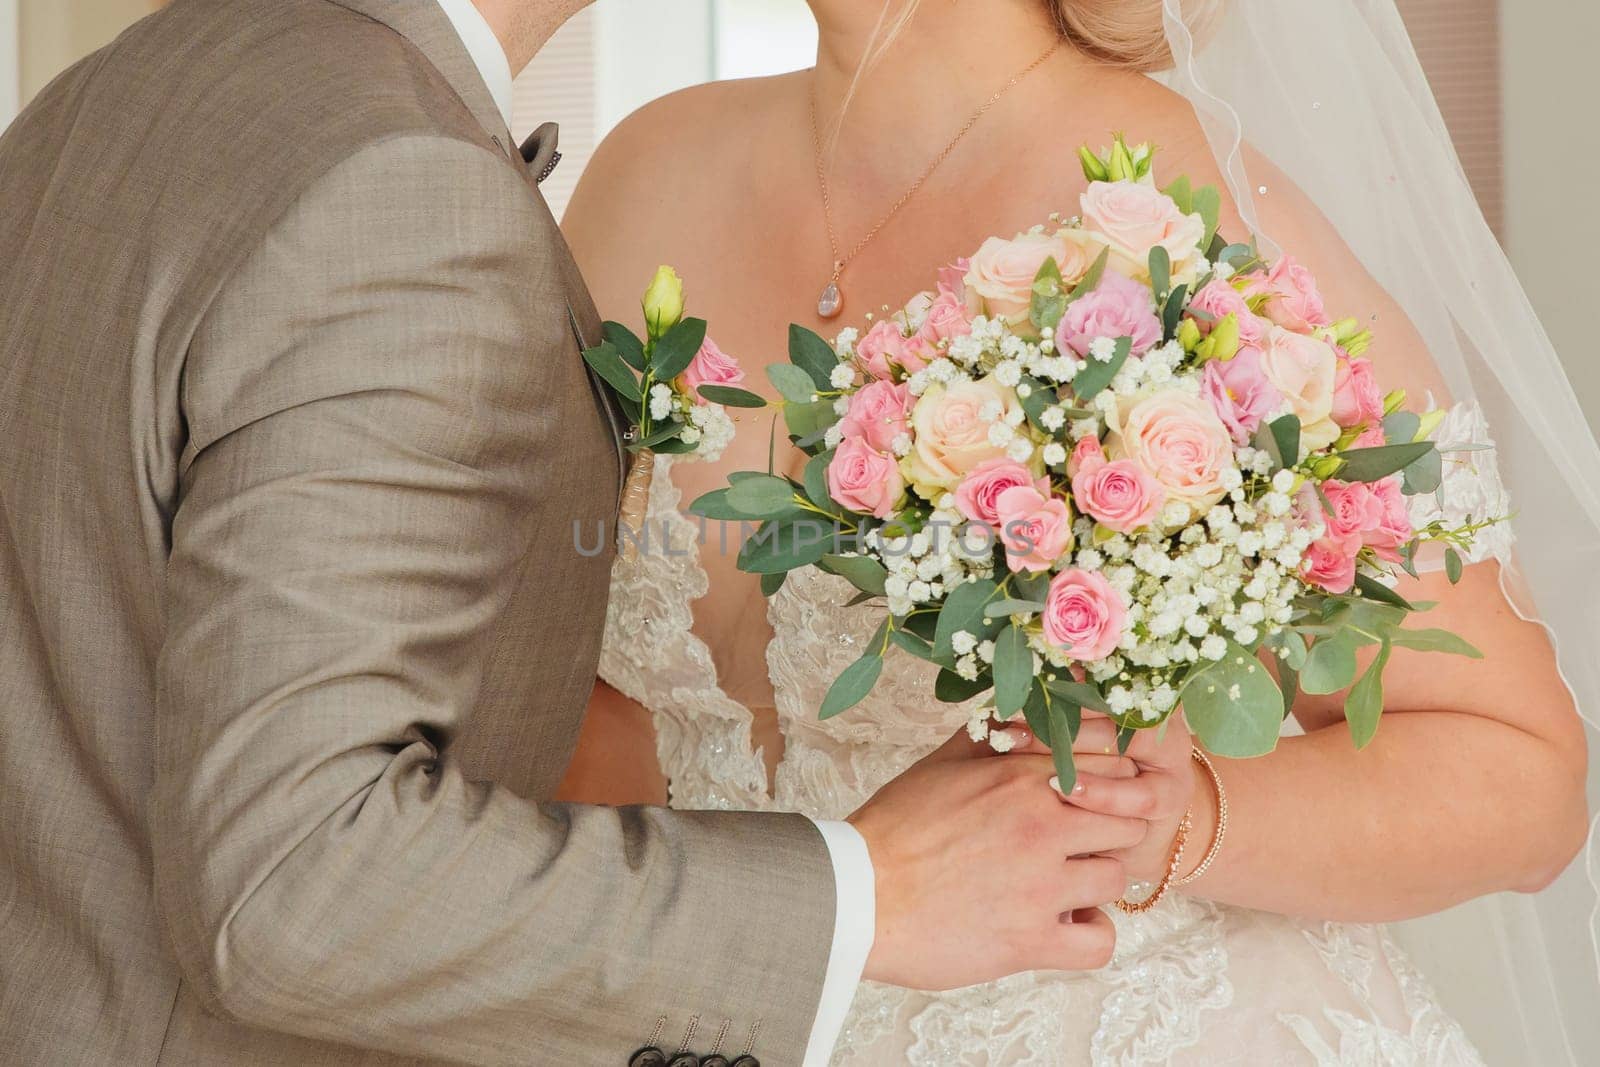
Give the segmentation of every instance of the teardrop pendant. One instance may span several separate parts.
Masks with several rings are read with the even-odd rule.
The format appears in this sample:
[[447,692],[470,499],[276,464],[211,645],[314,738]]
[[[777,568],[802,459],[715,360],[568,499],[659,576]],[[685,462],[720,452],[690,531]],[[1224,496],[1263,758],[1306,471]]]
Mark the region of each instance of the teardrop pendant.
[[819,300],[817,309],[819,317],[826,320],[831,319],[840,314],[843,306],[843,296],[837,281],[831,281],[822,292]]

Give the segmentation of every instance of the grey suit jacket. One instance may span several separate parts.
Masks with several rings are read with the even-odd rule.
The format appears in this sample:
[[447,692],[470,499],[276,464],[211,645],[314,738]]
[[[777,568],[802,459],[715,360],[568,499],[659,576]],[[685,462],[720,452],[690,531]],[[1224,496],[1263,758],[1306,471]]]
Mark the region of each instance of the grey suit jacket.
[[621,1064],[658,1029],[669,1055],[693,1025],[698,1051],[753,1049],[771,1067],[800,1061],[827,963],[835,902],[821,835],[799,816],[591,809],[547,803],[568,761],[594,676],[610,559],[580,552],[614,516],[621,454],[578,349],[599,325],[556,227],[470,60],[433,0],[179,0],[56,80],[0,140],[0,1062],[28,1064]]

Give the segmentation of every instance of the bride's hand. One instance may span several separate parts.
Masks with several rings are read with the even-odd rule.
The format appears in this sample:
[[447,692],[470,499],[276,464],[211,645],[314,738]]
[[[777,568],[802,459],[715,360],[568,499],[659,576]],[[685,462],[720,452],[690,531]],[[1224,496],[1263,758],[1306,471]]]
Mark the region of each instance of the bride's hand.
[[[1139,845],[1112,855],[1121,860],[1131,880],[1158,881],[1165,873],[1179,825],[1194,800],[1197,785],[1190,732],[1181,713],[1173,716],[1163,729],[1138,731],[1123,760],[1116,757],[1116,726],[1106,717],[1085,712],[1074,749],[1079,770],[1076,786],[1062,799],[1077,808],[1098,813],[1141,819],[1149,823],[1150,831]],[[1199,840],[1198,825],[1190,839]],[[1134,771],[1131,775],[1126,769],[1130,760]]]

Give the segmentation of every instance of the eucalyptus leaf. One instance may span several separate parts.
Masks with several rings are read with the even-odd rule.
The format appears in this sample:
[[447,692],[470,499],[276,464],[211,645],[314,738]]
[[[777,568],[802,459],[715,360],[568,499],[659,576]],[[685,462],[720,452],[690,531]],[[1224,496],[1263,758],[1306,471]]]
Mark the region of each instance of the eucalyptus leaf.
[[1162,317],[1163,329],[1163,338],[1169,340],[1176,336],[1188,291],[1188,284],[1181,284],[1174,288],[1166,301]]
[[1255,447],[1267,453],[1273,460],[1273,472],[1295,466],[1300,460],[1301,423],[1297,416],[1289,413],[1270,423],[1263,423],[1256,433],[1254,441]]
[[660,452],[667,451],[662,446],[666,443],[678,438],[686,427],[686,424],[675,420],[669,420],[659,426],[648,435],[633,443],[632,447],[635,451],[648,448]]
[[1455,548],[1451,547],[1446,550],[1444,554],[1445,569],[1447,577],[1451,584],[1457,584],[1463,576],[1464,570],[1463,560],[1460,554]]
[[844,511],[831,497],[828,489],[827,471],[834,454],[833,449],[817,454],[808,462],[803,474],[803,481],[807,496],[814,505],[833,514],[839,514]]
[[844,671],[830,688],[823,702],[818,719],[828,720],[857,705],[869,695],[881,676],[884,665],[884,661],[876,646]]
[[771,364],[766,367],[767,376],[783,398],[791,403],[808,404],[817,399],[818,387],[809,374],[800,367],[790,364]]
[[746,409],[760,409],[767,407],[767,401],[758,395],[740,388],[708,384],[702,384],[697,390],[700,396],[708,401],[730,407]]
[[760,584],[763,596],[769,598],[774,597],[782,587],[787,577],[787,572],[779,572],[775,573],[760,575]]
[[1044,411],[1057,402],[1056,390],[1033,377],[1023,376],[1022,383],[1028,385],[1027,396],[1018,396],[1030,424],[1041,433],[1050,433],[1040,420]]
[[1180,696],[1187,721],[1208,751],[1229,758],[1251,758],[1267,754],[1276,747],[1283,719],[1284,697],[1267,669],[1250,651],[1230,640],[1224,657],[1191,674]]
[[833,540],[829,526],[814,518],[765,522],[752,538],[747,539],[739,554],[737,567],[746,573],[765,574],[785,572],[817,563],[825,555]]
[[995,638],[994,670],[997,717],[1008,720],[1022,709],[1033,681],[1033,653],[1028,644],[1026,634],[1015,625],[1008,625]]
[[1403,472],[1403,492],[1407,495],[1424,495],[1438,491],[1442,483],[1443,471],[1442,456],[1436,447],[1433,451],[1427,453],[1406,467]]
[[602,338],[613,345],[626,363],[636,371],[643,373],[647,366],[643,342],[625,325],[612,321],[605,321],[602,326]]
[[1102,250],[1088,271],[1068,296],[1066,302],[1069,306],[1073,302],[1096,289],[1103,277],[1109,261],[1110,249]]
[[675,325],[656,343],[650,361],[651,374],[657,382],[667,382],[677,377],[686,370],[705,342],[707,324],[703,319],[685,318]]
[[1406,630],[1393,630],[1388,636],[1393,645],[1417,651],[1458,655],[1473,659],[1484,659],[1483,653],[1475,647],[1454,633],[1440,629]]
[[896,629],[889,634],[889,641],[893,644],[914,657],[930,662],[934,662],[933,652],[931,644],[916,635],[904,630]]
[[1284,654],[1278,656],[1278,662],[1297,672],[1304,666],[1308,652],[1307,645],[1303,637],[1295,630],[1285,629],[1267,639],[1266,645],[1275,651],[1280,651]]
[[978,679],[969,681],[948,668],[940,672],[935,683],[935,698],[943,703],[959,704],[968,702],[990,688],[993,684],[986,674],[980,674]]
[[812,331],[798,325],[790,325],[788,350],[790,362],[808,374],[819,391],[832,389],[831,378],[833,370],[840,362],[832,346],[824,339]]
[[1388,445],[1351,450],[1340,454],[1343,463],[1337,473],[1337,477],[1348,482],[1375,482],[1403,470],[1435,449],[1434,443],[1426,441],[1406,444]]
[[1148,262],[1152,290],[1158,304],[1165,300],[1171,288],[1171,257],[1165,246],[1157,245],[1150,252]]
[[806,513],[797,506],[795,488],[785,479],[770,475],[761,475],[757,477],[744,479],[730,486],[726,499],[728,505],[748,518],[757,519],[768,519]]
[[1117,341],[1115,352],[1109,361],[1103,362],[1090,358],[1085,369],[1074,378],[1072,386],[1075,395],[1081,403],[1090,401],[1110,384],[1131,354],[1132,338],[1124,337]]
[[782,410],[786,426],[791,437],[799,441],[812,442],[820,441],[826,430],[837,422],[839,417],[835,411],[831,400],[823,399],[807,404],[787,403]]
[[1111,714],[1111,709],[1099,691],[1090,684],[1077,682],[1068,678],[1046,680],[1046,686],[1053,696],[1079,706],[1105,714]]
[[1208,248],[1216,235],[1220,222],[1221,197],[1218,188],[1209,185],[1195,190],[1193,200],[1194,211],[1200,215],[1205,223],[1206,229],[1205,235],[1200,244],[1201,249]]
[[875,595],[884,595],[888,572],[881,563],[869,557],[829,555],[822,560],[832,572],[851,582],[858,590]]
[[751,522],[751,517],[733,507],[727,500],[731,488],[723,488],[705,494],[695,500],[688,509],[691,514],[708,519],[727,522]]
[[1390,658],[1391,645],[1384,641],[1376,658],[1359,680],[1350,689],[1345,701],[1344,712],[1357,748],[1365,748],[1375,736],[1383,710],[1383,698],[1382,675]]
[[1023,712],[1026,723],[1037,739],[1047,746],[1051,744],[1051,731],[1049,711],[1049,696],[1039,678],[1035,678],[1023,707]]
[[989,605],[987,609],[992,616],[997,617],[1021,614],[1037,614],[1043,611],[1045,606],[1043,602],[1010,598],[995,601]]
[[1393,412],[1383,418],[1382,425],[1386,442],[1390,444],[1414,443],[1421,424],[1420,416],[1412,411],[1401,409]]
[[998,588],[994,582],[986,579],[979,580],[959,585],[947,593],[945,602],[939,613],[934,646],[939,659],[954,658],[950,640],[956,632],[963,631],[973,634],[980,642],[995,635],[1003,623],[985,620],[985,606],[994,598]]
[[1356,587],[1366,598],[1397,607],[1408,612],[1416,610],[1415,606],[1395,591],[1369,575],[1358,573],[1355,580]]
[[1062,276],[1057,262],[1054,257],[1048,257],[1038,271],[1033,284],[1030,302],[1030,320],[1041,330],[1053,330],[1060,321],[1066,309],[1066,300],[1062,288]]
[[583,358],[609,385],[625,398],[635,402],[641,401],[642,395],[638,381],[616,346],[607,340],[599,345],[584,351]]
[[1317,640],[1309,649],[1305,664],[1300,673],[1300,686],[1307,694],[1326,695],[1342,691],[1354,682],[1357,667],[1355,642],[1347,632],[1340,633]]
[[1078,708],[1058,701],[1051,701],[1047,706],[1050,725],[1050,746],[1059,786],[1063,793],[1070,794],[1076,783],[1076,771],[1073,753],[1073,745],[1080,725]]
[[1193,191],[1190,180],[1187,176],[1180,176],[1165,188],[1162,192],[1172,200],[1182,214],[1190,214],[1194,212],[1193,201]]

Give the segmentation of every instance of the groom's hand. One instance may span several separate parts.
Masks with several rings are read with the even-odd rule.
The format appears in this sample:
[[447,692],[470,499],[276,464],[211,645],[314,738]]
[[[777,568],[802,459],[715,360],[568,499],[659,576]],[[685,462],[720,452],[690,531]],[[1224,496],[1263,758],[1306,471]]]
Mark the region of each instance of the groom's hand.
[[877,878],[876,935],[865,978],[929,991],[959,988],[1030,970],[1085,970],[1105,966],[1114,950],[1114,928],[1099,907],[1123,895],[1126,883],[1122,862],[1101,854],[1137,846],[1148,829],[1143,820],[1085,811],[1064,804],[1047,785],[1054,772],[1050,757],[1022,750],[1003,757],[961,734],[890,783],[849,819],[867,843]]

